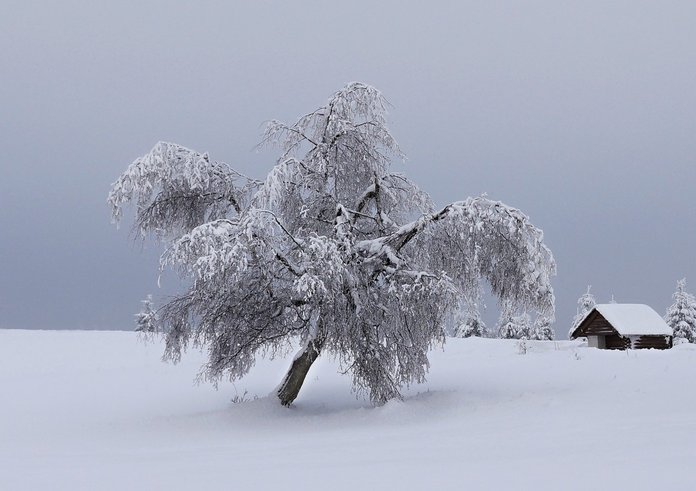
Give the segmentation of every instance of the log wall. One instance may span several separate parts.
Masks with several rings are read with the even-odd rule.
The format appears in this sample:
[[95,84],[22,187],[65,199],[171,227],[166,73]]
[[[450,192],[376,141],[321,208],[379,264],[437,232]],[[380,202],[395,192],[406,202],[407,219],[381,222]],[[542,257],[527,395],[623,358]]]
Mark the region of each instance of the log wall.
[[603,336],[605,341],[604,348],[624,350],[629,349],[667,349],[672,347],[672,337],[661,335],[634,336],[628,337],[621,336],[613,327],[598,311],[594,310],[578,327],[574,333],[574,337]]
[[669,336],[641,336],[635,337],[632,341],[632,349],[668,349],[672,347],[672,338]]

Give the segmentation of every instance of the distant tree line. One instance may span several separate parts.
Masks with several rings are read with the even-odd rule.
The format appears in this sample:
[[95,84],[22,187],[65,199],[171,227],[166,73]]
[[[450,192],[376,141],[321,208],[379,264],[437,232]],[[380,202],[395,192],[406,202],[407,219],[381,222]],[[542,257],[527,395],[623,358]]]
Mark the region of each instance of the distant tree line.
[[[463,338],[472,336],[511,339],[554,340],[554,331],[549,317],[537,315],[533,323],[527,311],[517,312],[509,308],[503,308],[495,329],[489,330],[481,318],[478,307],[474,304],[463,316],[463,319],[454,330],[454,336]],[[667,308],[664,318],[666,322],[673,331],[676,342],[683,342],[696,343],[696,296],[686,291],[686,279],[682,279],[677,282],[676,289],[672,296],[673,304]],[[577,309],[569,331],[569,336],[592,310],[598,302],[592,292],[589,284],[586,291],[579,297],[577,303]],[[613,294],[609,303],[616,303]]]

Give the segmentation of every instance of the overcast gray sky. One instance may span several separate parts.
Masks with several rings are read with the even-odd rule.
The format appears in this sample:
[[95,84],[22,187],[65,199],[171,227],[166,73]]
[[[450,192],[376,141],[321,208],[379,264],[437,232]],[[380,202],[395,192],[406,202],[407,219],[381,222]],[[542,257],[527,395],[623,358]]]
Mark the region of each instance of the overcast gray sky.
[[2,0],[0,10],[0,327],[130,329],[141,298],[156,289],[158,249],[151,244],[143,251],[132,245],[127,229],[112,227],[105,201],[110,185],[129,163],[161,140],[173,141],[210,154],[245,172],[262,178],[277,158],[272,151],[254,152],[264,121],[273,118],[291,120],[317,107],[347,82],[357,80],[377,86],[393,104],[390,127],[409,159],[401,168],[442,204],[482,193],[522,209],[544,233],[557,261],[557,334],[565,339],[578,297],[589,283],[600,301],[645,302],[663,314],[678,279],[685,276],[696,291],[696,2],[645,1],[388,1],[285,1],[225,2],[83,1],[42,2]]

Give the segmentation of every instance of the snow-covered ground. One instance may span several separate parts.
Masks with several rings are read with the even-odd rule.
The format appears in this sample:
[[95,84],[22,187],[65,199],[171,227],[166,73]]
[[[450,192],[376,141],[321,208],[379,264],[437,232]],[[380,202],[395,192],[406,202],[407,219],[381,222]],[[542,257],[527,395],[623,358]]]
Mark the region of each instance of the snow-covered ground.
[[[190,352],[178,366],[160,363],[161,344],[143,344],[133,332],[0,331],[0,490],[270,489],[684,489],[696,487],[692,466],[696,455],[696,345],[681,345],[669,351],[609,352],[583,347],[573,342],[537,342],[522,356],[513,340],[449,339],[444,351],[432,352],[429,383],[406,390],[406,400],[375,408],[353,396],[348,377],[337,374],[335,363],[324,358],[315,364],[295,406],[287,410],[264,396],[278,383],[289,361],[261,361],[245,380],[215,389],[193,382],[204,355]],[[245,393],[246,402],[232,403],[231,398]]]

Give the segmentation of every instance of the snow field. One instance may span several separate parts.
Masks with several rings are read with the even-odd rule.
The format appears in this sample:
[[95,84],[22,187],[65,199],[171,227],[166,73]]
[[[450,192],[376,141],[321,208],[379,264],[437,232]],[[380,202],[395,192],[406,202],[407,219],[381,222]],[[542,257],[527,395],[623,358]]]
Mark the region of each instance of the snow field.
[[[578,342],[528,342],[529,352],[521,355],[516,341],[479,339],[449,339],[444,350],[432,351],[428,383],[405,390],[405,399],[377,408],[351,394],[349,377],[338,373],[335,362],[323,357],[314,365],[294,407],[285,409],[266,396],[278,384],[292,357],[275,361],[260,360],[248,376],[235,384],[223,383],[218,390],[193,382],[206,355],[190,351],[177,366],[160,363],[161,343],[145,344],[130,332],[0,331],[0,490],[281,489],[692,489],[696,481],[690,470],[696,451],[696,393],[692,385],[696,371],[696,346],[684,344],[667,351],[606,352],[584,347]],[[232,404],[235,394],[246,401]]]

